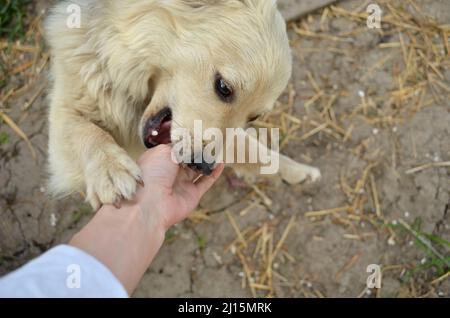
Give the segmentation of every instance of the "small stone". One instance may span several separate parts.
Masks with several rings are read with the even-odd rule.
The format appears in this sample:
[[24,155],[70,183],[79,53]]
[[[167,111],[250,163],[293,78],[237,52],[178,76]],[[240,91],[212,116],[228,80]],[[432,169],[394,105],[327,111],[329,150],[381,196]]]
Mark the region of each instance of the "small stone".
[[374,128],[372,132],[374,135],[378,135],[379,133],[379,129],[375,128]]
[[410,214],[407,210],[404,214],[405,218],[409,218],[410,216]]
[[221,265],[223,264],[222,259],[222,257],[218,254],[215,252],[213,252],[213,256],[218,264]]
[[55,227],[57,222],[57,218],[55,214],[53,213],[51,213],[50,218],[50,225],[53,227]]
[[388,240],[388,245],[393,246],[396,244],[395,239],[392,237],[391,236]]
[[427,261],[427,260],[428,259],[424,258],[423,259],[422,258],[420,262],[423,266]]
[[159,132],[155,130],[153,130],[151,134],[151,135],[155,137],[159,135]]
[[364,91],[360,90],[358,92],[358,96],[362,98],[364,98],[366,95]]

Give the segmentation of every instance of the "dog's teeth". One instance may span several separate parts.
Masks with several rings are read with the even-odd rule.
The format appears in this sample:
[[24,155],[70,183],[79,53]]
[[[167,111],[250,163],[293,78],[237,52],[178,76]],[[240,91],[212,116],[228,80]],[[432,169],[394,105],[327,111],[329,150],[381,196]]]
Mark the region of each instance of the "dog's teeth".
[[159,135],[159,132],[157,130],[153,130],[151,133],[151,135],[155,137]]

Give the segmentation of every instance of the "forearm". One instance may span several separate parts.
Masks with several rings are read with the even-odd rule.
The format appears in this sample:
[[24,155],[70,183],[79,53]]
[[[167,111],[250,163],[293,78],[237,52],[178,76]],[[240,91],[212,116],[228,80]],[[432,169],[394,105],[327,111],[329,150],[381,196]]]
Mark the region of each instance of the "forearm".
[[137,204],[125,204],[119,211],[111,206],[105,206],[98,211],[93,219],[78,233],[73,237],[69,244],[82,250],[93,256],[110,269],[130,294],[134,291],[140,280],[163,243],[164,239],[165,231],[164,227],[159,222],[158,218],[150,219],[151,214],[147,213],[143,213]]
[[223,165],[218,166],[212,175],[193,182],[197,178],[189,174],[190,170],[185,170],[172,161],[172,149],[168,146],[158,146],[144,154],[140,160],[140,165],[143,172],[143,179],[145,186],[138,189],[133,201],[122,202],[122,209],[117,209],[112,206],[105,206],[99,210],[89,224],[76,234],[69,244],[86,252],[94,257],[108,267],[130,294],[134,291],[140,280],[163,243],[166,230],[173,225],[185,219],[195,208],[198,204],[200,199],[219,177],[223,170]]

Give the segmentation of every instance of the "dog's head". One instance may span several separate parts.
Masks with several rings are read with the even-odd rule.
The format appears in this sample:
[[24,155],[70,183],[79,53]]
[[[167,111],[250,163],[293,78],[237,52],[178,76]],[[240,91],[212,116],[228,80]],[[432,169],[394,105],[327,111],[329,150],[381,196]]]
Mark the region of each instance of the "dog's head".
[[201,120],[203,129],[212,128],[222,129],[244,127],[250,122],[272,109],[275,102],[286,87],[291,74],[292,61],[285,23],[273,0],[168,0],[163,10],[167,21],[170,21],[170,34],[167,34],[165,55],[161,61],[161,68],[156,76],[151,81],[153,97],[143,116],[141,124],[142,138],[147,147],[170,143],[175,128],[193,129],[195,120]]

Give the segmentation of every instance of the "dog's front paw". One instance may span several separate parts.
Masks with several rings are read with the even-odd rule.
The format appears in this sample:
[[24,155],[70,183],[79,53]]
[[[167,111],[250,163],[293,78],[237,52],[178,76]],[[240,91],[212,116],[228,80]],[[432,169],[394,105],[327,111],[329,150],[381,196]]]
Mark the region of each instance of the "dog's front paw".
[[[257,183],[258,179],[257,177],[258,173],[258,172],[251,168],[251,167],[243,165],[233,165],[233,170],[236,176],[235,178],[242,181],[242,182],[248,184],[246,185],[251,185]],[[233,184],[233,182],[230,183]],[[237,181],[236,184],[238,183]]]
[[86,199],[96,211],[104,204],[112,204],[119,208],[122,199],[131,199],[136,191],[138,184],[143,185],[140,168],[134,160],[130,158],[126,152],[117,146],[102,152],[93,160],[91,160],[86,168],[86,182],[87,188]]
[[299,163],[289,158],[285,157],[280,163],[280,175],[282,179],[286,182],[290,184],[298,184],[307,181],[314,182],[320,179],[321,173],[319,169],[317,168]]

